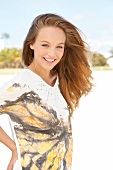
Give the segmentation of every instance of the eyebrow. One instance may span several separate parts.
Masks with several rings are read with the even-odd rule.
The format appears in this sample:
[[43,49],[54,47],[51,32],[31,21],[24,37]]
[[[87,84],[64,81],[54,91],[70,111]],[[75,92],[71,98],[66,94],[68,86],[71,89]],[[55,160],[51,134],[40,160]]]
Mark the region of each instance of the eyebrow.
[[[46,41],[42,41],[40,42],[45,42],[50,44],[50,42]],[[64,45],[66,43],[61,43],[63,42],[59,43],[58,44]]]

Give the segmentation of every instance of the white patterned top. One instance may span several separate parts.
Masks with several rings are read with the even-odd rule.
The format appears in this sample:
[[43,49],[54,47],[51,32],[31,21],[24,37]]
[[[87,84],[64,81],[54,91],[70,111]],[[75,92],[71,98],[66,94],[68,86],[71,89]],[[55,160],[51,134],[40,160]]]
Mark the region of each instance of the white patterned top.
[[21,156],[21,162],[22,170],[71,170],[72,158],[72,133],[71,126],[70,117],[66,101],[62,95],[59,88],[59,82],[58,77],[53,87],[47,84],[41,77],[37,75],[29,69],[23,69],[22,71],[0,89],[0,114],[8,114],[13,122],[16,135],[18,140]]

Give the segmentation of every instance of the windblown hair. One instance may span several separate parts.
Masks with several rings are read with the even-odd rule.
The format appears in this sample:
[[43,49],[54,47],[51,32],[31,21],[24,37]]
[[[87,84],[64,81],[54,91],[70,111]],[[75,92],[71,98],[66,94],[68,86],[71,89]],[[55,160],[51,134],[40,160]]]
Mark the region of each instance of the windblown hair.
[[93,84],[91,83],[92,75],[91,77],[92,72],[90,68],[86,46],[86,44],[82,39],[81,35],[81,31],[75,26],[60,16],[55,14],[51,14],[49,13],[47,14],[43,14],[36,17],[33,22],[30,28],[23,45],[22,60],[22,61],[25,66],[29,66],[32,62],[34,57],[34,53],[32,49],[30,48],[30,44],[34,43],[38,35],[40,29],[47,26],[57,27],[63,30],[66,36],[66,38],[64,54],[60,62],[53,68],[57,71],[59,79],[59,85],[61,92],[67,103],[70,111],[71,116],[72,114],[77,106],[78,106],[80,98],[84,95],[86,95],[91,91]]

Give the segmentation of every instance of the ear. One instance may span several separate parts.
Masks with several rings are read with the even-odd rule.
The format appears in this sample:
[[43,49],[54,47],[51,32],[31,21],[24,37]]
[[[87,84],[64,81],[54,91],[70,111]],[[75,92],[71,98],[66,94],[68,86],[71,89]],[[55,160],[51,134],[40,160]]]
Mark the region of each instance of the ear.
[[32,44],[30,44],[30,47],[33,51],[34,49],[34,45]]

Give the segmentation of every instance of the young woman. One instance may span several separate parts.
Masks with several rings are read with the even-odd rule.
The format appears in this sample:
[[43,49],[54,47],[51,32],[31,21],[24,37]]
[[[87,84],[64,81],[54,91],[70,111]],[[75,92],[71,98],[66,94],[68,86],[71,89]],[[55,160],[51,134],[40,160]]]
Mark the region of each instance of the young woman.
[[[1,105],[0,110],[0,114],[8,114],[13,122],[15,123],[14,127],[18,141],[21,155],[21,164],[22,170],[71,170],[72,160],[72,151],[73,147],[72,140],[71,117],[79,103],[81,96],[88,94],[92,87],[91,79],[92,79],[91,72],[88,60],[86,45],[82,39],[80,34],[80,30],[72,24],[60,16],[51,13],[37,16],[34,20],[30,28],[23,45],[22,62],[26,68],[8,83],[1,89],[0,99]],[[0,132],[0,141],[12,151],[12,156],[8,166],[8,170],[12,170],[19,153],[16,150],[15,143],[4,131],[1,127]],[[8,140],[4,140],[5,137]]]

